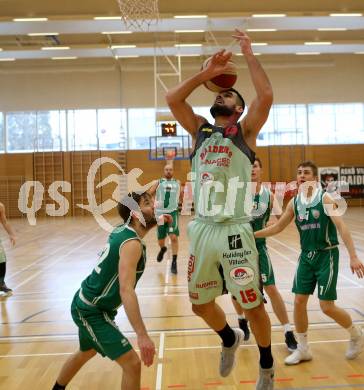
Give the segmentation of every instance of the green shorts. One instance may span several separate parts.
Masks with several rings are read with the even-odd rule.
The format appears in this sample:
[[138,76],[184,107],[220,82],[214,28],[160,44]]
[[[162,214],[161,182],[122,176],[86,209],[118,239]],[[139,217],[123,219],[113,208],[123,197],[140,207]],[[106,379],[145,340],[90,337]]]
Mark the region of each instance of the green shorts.
[[131,345],[127,338],[121,333],[114,321],[116,312],[104,312],[97,308],[93,308],[81,301],[77,292],[72,302],[71,309],[72,318],[78,327],[79,342],[81,351],[85,351],[93,349],[100,353],[103,357],[108,356],[111,360],[115,360],[132,349]]
[[[214,300],[218,296],[223,295],[224,279],[226,284],[226,288],[237,300],[243,308],[248,309],[256,307],[264,300],[260,288],[260,279],[258,261],[258,255],[252,229],[250,224],[208,224],[194,219],[188,226],[188,235],[190,243],[190,256],[188,266],[188,285],[190,301],[194,304],[204,304]],[[222,267],[223,275],[219,272],[220,266]]]
[[275,285],[275,280],[273,268],[267,248],[265,244],[261,245],[257,245],[259,260],[260,273],[263,286],[274,285]]
[[318,289],[318,298],[321,300],[327,300],[331,301],[337,299],[336,285],[337,285],[339,259],[339,251],[337,247],[331,249],[314,251],[301,251],[293,285],[292,292],[298,294],[308,295],[313,294],[317,283]]
[[6,256],[5,251],[2,245],[1,240],[0,243],[0,263],[6,262]]
[[[178,219],[178,210],[176,210],[169,213],[164,213],[164,214],[168,214],[172,216],[173,221],[171,225],[170,226],[167,222],[163,225],[158,225],[157,231],[157,235],[158,239],[159,240],[163,239],[167,237],[167,235],[176,234],[174,235],[179,236]],[[157,212],[157,216],[163,214],[162,212]]]

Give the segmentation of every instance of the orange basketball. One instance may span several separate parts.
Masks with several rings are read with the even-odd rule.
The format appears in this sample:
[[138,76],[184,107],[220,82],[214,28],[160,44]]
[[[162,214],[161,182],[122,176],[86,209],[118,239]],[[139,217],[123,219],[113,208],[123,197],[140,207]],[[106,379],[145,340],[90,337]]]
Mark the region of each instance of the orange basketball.
[[[220,92],[228,89],[233,87],[236,82],[237,78],[237,66],[232,60],[228,61],[228,66],[224,73],[219,75],[204,83],[206,88],[213,92]],[[206,68],[207,64],[211,59],[211,57],[207,58],[202,65],[202,69]]]

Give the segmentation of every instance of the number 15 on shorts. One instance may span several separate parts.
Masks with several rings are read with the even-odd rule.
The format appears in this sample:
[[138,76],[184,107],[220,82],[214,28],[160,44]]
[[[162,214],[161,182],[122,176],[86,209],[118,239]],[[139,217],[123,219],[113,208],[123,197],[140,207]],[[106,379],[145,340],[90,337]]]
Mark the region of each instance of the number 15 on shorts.
[[255,302],[257,298],[257,295],[254,289],[249,289],[245,290],[241,290],[240,293],[243,303],[247,304],[250,303]]

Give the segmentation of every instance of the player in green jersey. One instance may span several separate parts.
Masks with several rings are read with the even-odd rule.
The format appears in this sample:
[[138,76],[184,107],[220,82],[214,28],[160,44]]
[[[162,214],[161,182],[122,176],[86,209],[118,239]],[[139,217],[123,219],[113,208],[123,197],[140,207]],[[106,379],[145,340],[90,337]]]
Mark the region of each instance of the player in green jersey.
[[[176,119],[190,134],[193,140],[192,165],[192,173],[195,177],[194,188],[194,197],[195,219],[188,224],[188,233],[190,244],[190,257],[188,267],[188,280],[189,294],[194,313],[202,318],[222,338],[222,350],[220,362],[220,375],[225,377],[230,374],[234,364],[236,351],[243,337],[243,332],[239,329],[234,330],[228,325],[225,313],[214,300],[223,293],[223,282],[225,278],[227,289],[246,310],[246,314],[256,338],[260,353],[260,364],[259,377],[256,388],[268,390],[273,388],[273,358],[271,352],[271,328],[269,318],[265,310],[259,284],[259,276],[258,256],[250,220],[252,198],[251,193],[251,170],[254,160],[257,134],[267,120],[273,97],[273,92],[268,78],[252,51],[251,40],[244,32],[237,30],[233,36],[238,42],[247,63],[251,78],[257,95],[251,104],[245,117],[239,121],[246,104],[238,91],[231,89],[218,93],[210,110],[215,121],[212,125],[204,118],[196,114],[186,100],[192,92],[206,81],[224,72],[233,53],[222,50],[213,55],[207,66],[196,74],[167,92],[166,98],[170,108]],[[223,275],[219,271],[221,266]]]
[[178,217],[178,208],[181,189],[180,182],[173,178],[173,167],[168,164],[164,167],[164,177],[158,180],[158,186],[156,190],[156,211],[157,215],[162,214],[167,214],[171,215],[173,221],[172,224],[167,224],[159,225],[157,231],[158,243],[160,247],[160,250],[157,257],[157,261],[161,262],[166,251],[165,240],[168,234],[171,241],[172,251],[172,256],[171,273],[177,274],[178,237],[179,236]]
[[[264,290],[269,297],[275,314],[284,328],[285,338],[285,342],[289,351],[293,352],[297,347],[297,343],[289,321],[286,308],[284,302],[280,293],[276,286],[273,268],[266,245],[266,240],[263,238],[256,238],[256,244],[259,256],[259,261],[260,273]],[[262,167],[262,163],[260,159],[256,157],[252,169],[252,182],[254,184],[254,194],[252,220],[253,231],[262,230],[266,225],[270,218],[271,212],[273,208],[274,198],[272,192],[265,186],[261,183]],[[247,321],[244,317],[244,313],[242,308],[233,296],[232,302],[238,314],[239,327],[244,331],[244,340],[249,339],[249,329]]]
[[[65,389],[67,385],[84,364],[98,353],[109,358],[119,364],[123,372],[121,390],[140,390],[141,370],[141,361],[126,337],[120,331],[114,321],[118,308],[123,305],[128,318],[136,334],[142,362],[149,367],[153,362],[155,351],[155,346],[148,334],[141,315],[135,287],[144,271],[146,261],[145,246],[142,239],[148,231],[156,225],[154,205],[154,198],[147,192],[139,194],[133,192],[119,203],[118,210],[125,223],[116,227],[111,234],[97,264],[90,275],[81,283],[81,287],[75,294],[71,308],[72,318],[78,327],[79,345],[79,350],[69,357],[62,369],[52,390]],[[171,221],[171,217],[162,215],[162,223]]]
[[[2,245],[0,239],[0,296],[8,296],[12,294],[12,290],[7,286],[5,282],[6,268],[6,256],[5,251]],[[5,207],[0,201],[0,222],[8,234],[12,245],[14,246],[16,241],[15,234],[6,217]]]
[[347,330],[350,336],[349,346],[346,353],[346,359],[355,359],[362,350],[364,345],[364,335],[362,329],[353,325],[350,315],[343,309],[334,304],[337,297],[336,286],[338,274],[339,253],[338,248],[337,230],[338,230],[349,253],[351,271],[356,273],[359,278],[364,277],[364,266],[358,258],[354,246],[350,233],[341,216],[338,215],[337,202],[327,193],[323,192],[317,181],[317,168],[314,163],[307,161],[300,164],[297,171],[297,181],[299,188],[298,194],[288,204],[286,210],[277,223],[255,233],[256,238],[267,237],[279,233],[294,219],[300,236],[301,250],[292,290],[295,294],[294,309],[294,319],[298,341],[298,348],[284,361],[288,365],[293,365],[312,358],[307,339],[308,320],[307,313],[307,305],[309,297],[314,291],[317,284],[319,301],[322,312],[330,317],[341,326]]

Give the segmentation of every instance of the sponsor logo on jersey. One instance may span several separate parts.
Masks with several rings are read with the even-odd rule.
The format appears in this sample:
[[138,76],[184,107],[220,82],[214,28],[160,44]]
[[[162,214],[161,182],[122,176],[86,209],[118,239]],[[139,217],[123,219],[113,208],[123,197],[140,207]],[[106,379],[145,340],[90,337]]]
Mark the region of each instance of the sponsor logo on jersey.
[[233,268],[230,272],[230,277],[235,283],[239,285],[244,286],[248,284],[253,281],[255,274],[253,269],[249,267],[235,267],[237,268]]
[[207,172],[202,172],[200,176],[200,183],[202,184],[206,182],[212,181],[214,180],[214,176],[211,173]]
[[233,153],[230,149],[230,147],[225,145],[208,145],[208,146],[204,148],[204,149],[200,154],[200,159],[203,160],[204,160],[207,154],[210,153],[221,154],[225,154],[230,158],[232,157]]
[[312,214],[315,219],[318,219],[320,216],[320,211],[318,210],[314,210],[316,209],[312,210]]
[[228,242],[230,251],[231,250],[241,249],[243,246],[242,247],[242,242],[240,234],[236,235],[234,235],[228,236]]
[[226,127],[224,130],[224,136],[233,136],[237,135],[238,131],[238,129],[236,125],[234,125],[232,126]]
[[309,224],[301,225],[300,227],[302,231],[317,229],[320,229],[321,226],[320,223],[313,223]]
[[237,252],[224,252],[222,257],[224,258],[222,259],[229,259],[240,258],[244,258],[247,256],[251,255],[251,250],[245,250],[244,248],[244,250]]
[[229,261],[229,265],[233,266],[242,265],[248,263],[248,260],[244,258],[242,259],[230,259]]
[[207,289],[214,288],[218,286],[218,282],[214,280],[212,281],[205,281],[198,283],[196,283],[196,288],[203,289]]
[[195,292],[189,292],[189,296],[190,298],[195,300],[199,299],[199,293]]
[[195,256],[191,254],[189,258],[188,265],[188,282],[192,281],[191,280],[191,277],[194,271],[195,260]]

